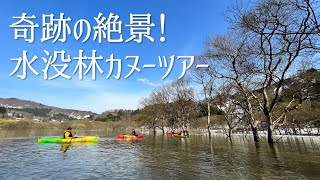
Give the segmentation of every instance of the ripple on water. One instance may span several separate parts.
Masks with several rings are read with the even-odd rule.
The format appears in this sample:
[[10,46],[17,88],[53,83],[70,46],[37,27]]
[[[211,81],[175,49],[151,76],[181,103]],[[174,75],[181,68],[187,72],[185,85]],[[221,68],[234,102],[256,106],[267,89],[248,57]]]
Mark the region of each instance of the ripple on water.
[[[241,138],[234,138],[232,143],[223,136],[214,136],[211,142],[207,137],[192,136],[186,140],[173,137],[159,136],[148,136],[140,140],[118,140],[113,137],[102,137],[97,144],[73,143],[68,146],[59,143],[45,144],[38,144],[35,137],[23,138],[0,138],[0,179],[64,179],[68,178],[73,179],[233,179],[275,179],[280,177],[288,179],[309,179],[320,177],[320,167],[319,144],[318,140],[302,139],[282,139],[280,143],[270,146],[265,143],[256,144],[250,141],[245,141]],[[59,151],[66,147],[66,152]]]

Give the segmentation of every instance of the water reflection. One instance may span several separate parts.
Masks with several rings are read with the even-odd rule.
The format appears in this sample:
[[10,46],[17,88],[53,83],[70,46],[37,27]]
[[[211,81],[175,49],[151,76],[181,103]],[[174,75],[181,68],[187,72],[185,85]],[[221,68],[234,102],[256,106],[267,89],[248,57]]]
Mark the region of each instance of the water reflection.
[[60,151],[64,152],[63,153],[67,152],[68,148],[70,147],[71,143],[62,143],[61,146]]
[[[249,138],[244,140],[242,136],[234,136],[231,141],[223,136],[215,135],[210,139],[204,136],[191,136],[187,139],[158,135],[147,135],[142,139],[117,140],[115,133],[100,138],[98,144],[86,143],[56,143],[40,144],[36,143],[37,137],[21,138],[0,138],[0,179],[37,179],[41,178],[48,179],[94,179],[278,179],[319,179],[320,173],[319,138],[283,138],[277,143],[269,145],[265,142],[255,143]],[[73,164],[74,166],[66,167],[65,164]]]

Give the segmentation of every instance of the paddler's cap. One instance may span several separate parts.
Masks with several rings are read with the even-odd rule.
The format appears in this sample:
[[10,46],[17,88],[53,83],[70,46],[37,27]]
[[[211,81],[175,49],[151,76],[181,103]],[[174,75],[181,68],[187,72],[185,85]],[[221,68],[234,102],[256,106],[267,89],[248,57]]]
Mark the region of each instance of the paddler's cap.
[[70,127],[68,127],[67,130],[72,130],[72,128]]

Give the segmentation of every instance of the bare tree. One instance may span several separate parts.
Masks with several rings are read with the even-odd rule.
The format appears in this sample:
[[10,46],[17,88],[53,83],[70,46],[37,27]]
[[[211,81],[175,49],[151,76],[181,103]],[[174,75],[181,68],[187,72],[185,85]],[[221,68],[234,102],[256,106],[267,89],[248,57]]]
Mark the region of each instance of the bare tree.
[[293,70],[292,68],[296,62],[304,58],[312,58],[319,50],[319,44],[320,27],[318,23],[319,15],[319,1],[313,0],[262,0],[253,5],[249,10],[242,11],[238,11],[235,23],[236,27],[241,31],[241,35],[247,36],[256,46],[256,57],[252,56],[255,60],[256,67],[258,67],[258,74],[255,79],[260,80],[259,85],[262,93],[256,93],[256,91],[250,91],[251,95],[258,104],[264,115],[268,133],[268,142],[273,144],[273,132],[276,125],[284,120],[287,112],[292,110],[298,108],[303,100],[312,98],[308,96],[297,98],[293,96],[291,101],[284,107],[279,115],[275,116],[274,112],[277,107],[281,91],[285,80]]
[[232,131],[239,125],[242,120],[244,116],[244,112],[239,103],[235,97],[237,94],[237,90],[234,85],[228,81],[227,81],[221,85],[217,90],[215,98],[215,105],[225,113],[223,113],[224,121],[228,127],[226,129],[224,124],[223,129],[227,137],[231,138]]
[[234,32],[230,32],[224,35],[220,35],[213,37],[208,37],[206,44],[205,51],[203,57],[207,58],[207,61],[210,66],[210,68],[219,69],[216,73],[218,78],[227,79],[233,83],[237,90],[241,95],[241,102],[242,107],[246,112],[252,132],[253,132],[254,142],[259,140],[257,125],[258,127],[259,121],[254,116],[253,104],[253,100],[252,89],[256,89],[257,85],[254,78],[257,72],[256,64],[252,61],[252,57],[255,53],[253,49],[253,45],[246,36],[236,36]]
[[150,97],[155,105],[157,105],[156,114],[158,115],[160,126],[159,126],[163,133],[164,135],[165,133],[164,128],[168,123],[168,119],[170,116],[170,107],[171,97],[170,90],[168,85],[164,85],[162,86],[151,93]]
[[158,125],[158,122],[157,113],[154,112],[157,111],[157,107],[154,104],[153,100],[149,97],[150,98],[145,98],[140,101],[140,103],[142,106],[143,107],[142,112],[145,116],[146,118],[144,119],[145,123],[143,123],[149,126],[149,129],[153,129],[153,133],[156,134],[156,129]]
[[170,84],[171,89],[172,93],[172,100],[175,105],[175,110],[177,114],[177,119],[180,124],[183,130],[184,129],[188,129],[190,125],[191,121],[195,119],[195,115],[194,111],[196,110],[196,106],[194,100],[194,90],[191,86],[190,83],[190,79],[188,79],[183,78],[175,81]]
[[171,120],[175,121],[171,124],[174,126],[174,123],[179,123],[183,129],[188,128],[191,122],[191,121],[195,119],[195,110],[197,109],[194,100],[194,91],[190,84],[190,80],[182,79],[178,80],[168,84],[165,84],[161,87],[156,89],[146,98],[141,101],[141,103],[143,106],[143,112],[149,117],[148,120],[149,127],[153,129],[154,133],[156,132],[156,128],[160,128],[164,135],[164,129],[169,125]]
[[[301,61],[305,58],[311,58],[320,50],[319,43],[320,28],[318,23],[319,15],[319,1],[313,0],[261,0],[250,5],[248,10],[233,8],[235,20],[230,22],[234,30],[224,35],[219,35],[212,38],[208,38],[206,49],[204,56],[212,60],[212,66],[221,70],[218,72],[221,78],[226,78],[232,80],[242,95],[244,108],[249,119],[249,123],[252,129],[255,141],[258,141],[258,137],[257,126],[260,122],[254,116],[254,112],[253,105],[257,105],[263,114],[268,134],[268,142],[273,144],[273,133],[274,129],[279,123],[283,122],[288,112],[298,108],[303,101],[314,97],[308,95],[297,97],[293,95],[291,100],[284,106],[279,106],[279,98],[281,94],[285,80],[290,74],[295,72],[293,68],[297,62]],[[279,113],[275,113],[278,108],[283,110]]]
[[[203,69],[193,69],[192,73],[194,80],[194,82],[201,85],[202,87],[202,93],[204,97],[204,99],[207,105],[207,127],[209,138],[211,138],[211,132],[210,128],[211,120],[211,113],[212,101],[214,93],[214,85],[216,77],[216,75],[215,71],[211,66],[210,70],[209,68]],[[196,60],[197,62],[198,60],[200,64],[201,63],[205,64],[207,59],[203,57],[199,56]]]

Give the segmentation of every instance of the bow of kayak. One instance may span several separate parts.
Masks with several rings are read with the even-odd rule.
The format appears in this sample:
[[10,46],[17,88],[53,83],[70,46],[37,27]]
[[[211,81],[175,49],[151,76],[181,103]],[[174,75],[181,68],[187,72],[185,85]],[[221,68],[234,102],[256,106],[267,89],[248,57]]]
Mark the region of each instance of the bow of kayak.
[[132,135],[118,135],[118,138],[121,139],[130,139],[141,138],[145,137],[142,135],[136,135],[138,136]]
[[98,142],[99,137],[95,136],[90,137],[90,136],[86,137],[80,137],[68,139],[62,138],[40,138],[38,139],[38,143],[64,143],[81,142]]
[[169,136],[172,136],[177,133],[171,132],[167,132],[165,133]]
[[174,137],[183,138],[188,138],[190,136],[185,135],[185,136],[175,134]]

